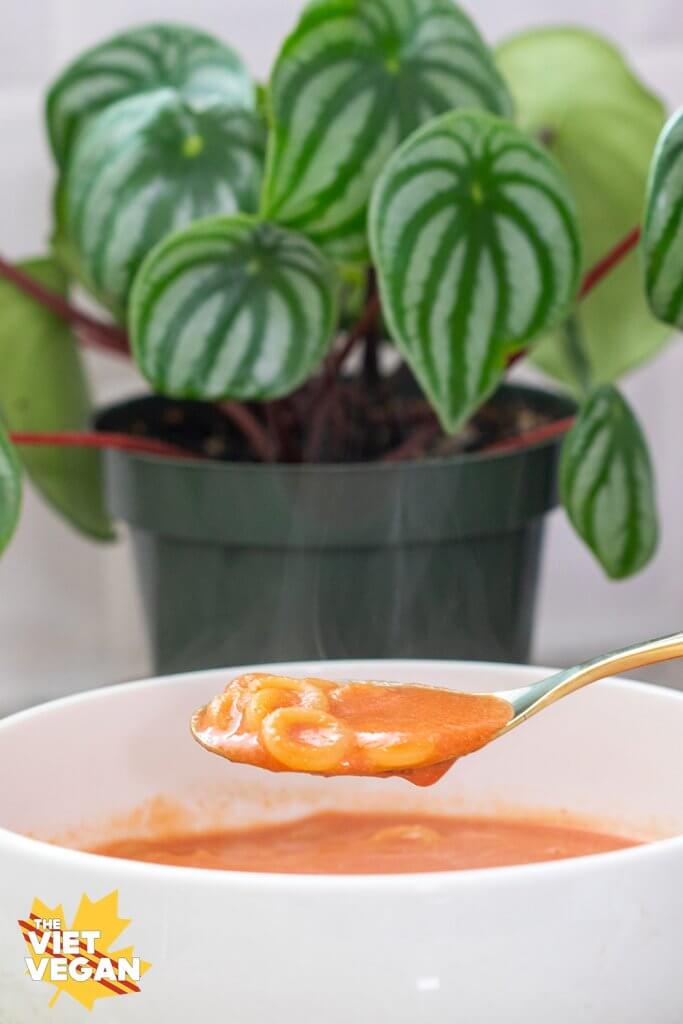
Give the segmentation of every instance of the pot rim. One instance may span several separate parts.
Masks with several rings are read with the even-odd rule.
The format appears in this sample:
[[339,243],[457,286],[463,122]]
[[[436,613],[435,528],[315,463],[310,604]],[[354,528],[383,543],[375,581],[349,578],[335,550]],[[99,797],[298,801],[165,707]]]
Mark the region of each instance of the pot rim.
[[[321,875],[226,871],[138,862],[70,849],[29,837],[0,826],[0,854],[13,855],[21,859],[38,858],[53,865],[86,872],[90,875],[118,873],[122,882],[135,879],[142,882],[222,889],[238,886],[250,890],[317,892],[328,892],[332,895],[375,892],[413,895],[440,890],[458,892],[476,885],[483,890],[524,883],[530,880],[569,882],[587,874],[623,870],[672,856],[683,858],[683,834],[651,841],[635,847],[555,861],[454,871],[397,874]],[[54,710],[96,701],[117,694],[130,694],[168,684],[202,682],[209,677],[234,671],[234,667],[150,677],[123,684],[116,684],[71,695],[24,710],[0,720],[0,737],[16,725]],[[674,703],[683,702],[683,692],[622,678],[613,678],[602,681],[603,688],[647,694],[649,700]],[[446,664],[467,666],[504,675],[514,670],[529,670],[530,666],[484,662],[466,662],[451,660]],[[400,659],[403,665],[445,664],[443,659]],[[357,663],[357,659],[326,660],[326,665],[342,668]],[[272,670],[294,665],[305,666],[308,661],[266,666]],[[534,672],[550,674],[557,670],[533,665]],[[360,659],[365,663],[392,659]]]

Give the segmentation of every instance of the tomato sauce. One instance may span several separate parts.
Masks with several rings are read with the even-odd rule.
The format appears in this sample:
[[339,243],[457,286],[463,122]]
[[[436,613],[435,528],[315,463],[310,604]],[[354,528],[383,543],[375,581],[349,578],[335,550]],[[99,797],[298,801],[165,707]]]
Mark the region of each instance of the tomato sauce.
[[639,844],[630,839],[587,829],[500,817],[493,818],[384,813],[321,813],[291,821],[236,830],[157,839],[120,841],[96,848],[95,853],[136,861],[228,871],[315,874],[391,874],[433,872],[496,867],[558,860],[628,848]]
[[291,771],[326,775],[401,776],[419,785],[429,785],[441,777],[453,761],[484,746],[512,719],[513,711],[509,702],[491,695],[473,695],[416,685],[395,685],[377,682],[337,683],[315,678],[298,679],[255,672],[230,681],[224,692],[195,714],[191,723],[194,736],[205,748],[232,761],[276,771]]

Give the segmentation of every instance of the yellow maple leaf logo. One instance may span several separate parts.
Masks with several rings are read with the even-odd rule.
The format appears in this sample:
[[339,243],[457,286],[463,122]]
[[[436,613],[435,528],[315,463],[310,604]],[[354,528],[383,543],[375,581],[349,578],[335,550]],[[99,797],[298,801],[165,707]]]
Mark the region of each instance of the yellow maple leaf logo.
[[[98,1000],[115,996],[139,993],[141,988],[122,967],[135,961],[133,946],[112,951],[111,947],[132,921],[118,917],[118,890],[93,903],[84,893],[70,929],[66,929],[63,905],[51,908],[38,899],[34,899],[29,918],[18,922],[28,949],[27,966],[33,979],[52,985],[56,990],[49,1004],[53,1008],[61,994],[66,994],[90,1011]],[[67,973],[63,980],[55,980],[50,961],[60,960],[61,973]],[[138,959],[138,973],[141,978],[153,965]],[[69,942],[66,938],[67,932],[72,935]],[[59,927],[54,927],[54,922],[60,922]],[[32,960],[35,970],[30,970]],[[73,952],[74,943],[79,947]]]

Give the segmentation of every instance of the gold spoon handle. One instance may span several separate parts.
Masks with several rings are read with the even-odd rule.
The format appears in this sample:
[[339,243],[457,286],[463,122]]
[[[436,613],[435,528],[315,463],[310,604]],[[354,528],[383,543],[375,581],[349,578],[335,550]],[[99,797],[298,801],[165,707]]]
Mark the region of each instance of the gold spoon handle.
[[666,637],[630,646],[621,650],[593,659],[575,667],[560,672],[526,688],[497,695],[511,702],[515,716],[499,735],[511,730],[553,703],[591,683],[610,676],[662,661],[672,660],[683,656],[683,632]]

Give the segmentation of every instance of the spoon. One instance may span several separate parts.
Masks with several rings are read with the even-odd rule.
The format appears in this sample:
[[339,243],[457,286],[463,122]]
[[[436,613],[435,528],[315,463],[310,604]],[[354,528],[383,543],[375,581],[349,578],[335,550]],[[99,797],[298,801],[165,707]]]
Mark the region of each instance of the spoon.
[[230,681],[222,693],[192,716],[192,731],[195,739],[210,752],[231,760],[275,771],[290,771],[329,775],[399,775],[418,785],[429,785],[438,780],[456,760],[493,742],[547,707],[588,684],[620,672],[683,656],[683,632],[671,636],[637,644],[566,669],[525,687],[491,693],[467,694],[436,687],[384,682],[335,682],[314,678],[298,679],[254,672]]
[[522,724],[549,706],[589,684],[620,673],[683,656],[683,632],[633,645],[611,653],[597,657],[573,667],[558,672],[538,682],[522,688],[499,692],[494,695],[512,704],[513,717],[492,739],[496,739]]

